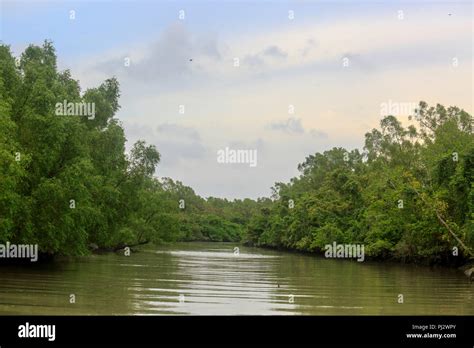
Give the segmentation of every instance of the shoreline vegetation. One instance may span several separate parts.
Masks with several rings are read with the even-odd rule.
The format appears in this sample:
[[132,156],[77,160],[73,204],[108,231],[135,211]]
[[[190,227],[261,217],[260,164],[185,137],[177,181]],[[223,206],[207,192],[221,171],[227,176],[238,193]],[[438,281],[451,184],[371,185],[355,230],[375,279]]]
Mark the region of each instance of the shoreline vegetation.
[[[161,155],[155,147],[138,140],[126,155],[124,129],[115,115],[119,108],[119,82],[112,77],[98,87],[82,92],[78,81],[72,79],[70,71],[57,71],[55,48],[47,40],[42,46],[30,45],[17,60],[7,45],[0,46],[0,243],[37,244],[43,259],[58,256],[81,256],[103,250],[115,251],[121,248],[149,243],[169,243],[183,241],[210,241],[239,242],[247,245],[324,255],[324,246],[331,243],[365,245],[365,259],[458,267],[472,261],[474,246],[474,140],[472,116],[458,107],[430,106],[421,101],[410,125],[405,126],[393,115],[384,115],[378,128],[366,133],[364,149],[347,150],[339,147],[308,156],[298,167],[300,175],[285,183],[275,183],[269,198],[232,200],[211,197],[204,199],[179,181],[154,176]],[[92,105],[95,117],[56,114],[56,104]]]

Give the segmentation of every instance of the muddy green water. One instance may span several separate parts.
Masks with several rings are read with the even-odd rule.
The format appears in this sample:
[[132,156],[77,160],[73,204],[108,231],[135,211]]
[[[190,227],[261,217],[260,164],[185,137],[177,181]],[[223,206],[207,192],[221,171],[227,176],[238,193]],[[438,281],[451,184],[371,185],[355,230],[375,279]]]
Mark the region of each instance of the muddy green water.
[[[252,248],[226,243],[183,243],[170,246],[148,248],[128,256],[116,254],[97,255],[72,261],[36,265],[32,267],[0,266],[0,315],[32,314],[41,315],[101,314],[166,315],[345,315],[474,315],[474,283],[469,283],[461,271],[455,270],[402,265],[327,259],[320,257]],[[398,294],[403,294],[404,304],[398,303]],[[76,303],[70,304],[70,294],[74,294]],[[234,254],[236,245],[241,249],[239,255]]]

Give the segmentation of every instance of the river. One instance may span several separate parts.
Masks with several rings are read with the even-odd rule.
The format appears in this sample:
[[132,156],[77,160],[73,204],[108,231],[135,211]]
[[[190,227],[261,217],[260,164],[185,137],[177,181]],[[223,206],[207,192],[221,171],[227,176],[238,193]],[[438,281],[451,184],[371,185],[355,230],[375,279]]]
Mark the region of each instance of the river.
[[[327,259],[322,257],[247,247],[225,243],[179,243],[168,246],[148,247],[128,256],[113,253],[86,257],[66,261],[25,266],[0,266],[0,315],[32,314],[37,315],[79,315],[83,314],[122,315],[341,315],[474,315],[474,287],[459,270],[383,263]],[[404,303],[398,303],[400,293]]]

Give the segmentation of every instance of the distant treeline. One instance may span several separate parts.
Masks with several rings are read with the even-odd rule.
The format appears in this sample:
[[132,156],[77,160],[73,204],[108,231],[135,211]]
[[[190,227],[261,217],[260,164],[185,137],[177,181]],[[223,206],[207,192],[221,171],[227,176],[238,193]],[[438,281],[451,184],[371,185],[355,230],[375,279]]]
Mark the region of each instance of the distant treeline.
[[[367,133],[363,152],[338,148],[309,156],[299,167],[301,175],[287,183],[275,183],[272,198],[236,200],[213,198],[203,199],[190,188],[168,178],[159,180],[153,176],[161,156],[156,148],[141,141],[134,144],[129,154],[125,153],[125,137],[123,127],[114,116],[119,108],[119,85],[117,79],[110,78],[97,88],[89,89],[82,93],[78,82],[72,79],[70,71],[57,71],[55,50],[49,41],[41,47],[30,45],[16,61],[7,45],[0,46],[0,242],[38,244],[41,252],[54,255],[83,255],[89,253],[91,244],[106,249],[135,244],[199,240],[244,242],[248,244],[320,253],[328,243],[364,243],[368,257],[405,259],[409,261],[426,260],[445,264],[453,260],[453,246],[459,249],[459,260],[467,258],[474,245],[474,143],[472,117],[458,107],[430,107],[421,101],[414,120],[417,125],[406,128],[392,115],[381,120],[381,129]],[[75,115],[78,110],[93,110],[93,114]],[[58,115],[59,102],[63,111]]]

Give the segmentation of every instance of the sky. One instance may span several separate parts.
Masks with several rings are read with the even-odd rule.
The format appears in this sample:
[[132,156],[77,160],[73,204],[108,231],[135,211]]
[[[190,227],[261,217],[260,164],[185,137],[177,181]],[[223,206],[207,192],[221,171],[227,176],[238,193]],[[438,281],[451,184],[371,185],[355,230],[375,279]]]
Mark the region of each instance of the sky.
[[[214,1],[44,1],[0,0],[0,40],[18,56],[30,44],[40,44],[46,39],[52,40],[57,52],[59,70],[71,69],[72,77],[79,80],[83,90],[97,86],[109,77],[116,76],[121,86],[120,110],[116,116],[122,121],[127,139],[127,150],[140,138],[156,146],[162,158],[155,175],[182,181],[203,197],[250,198],[269,196],[274,182],[286,182],[298,174],[297,167],[308,155],[338,147],[363,149],[365,133],[378,125],[388,104],[403,109],[422,100],[432,104],[455,105],[473,114],[473,6],[471,1]],[[256,165],[218,161],[218,152],[226,149],[256,152]],[[399,113],[398,117],[407,124],[408,114]]]

